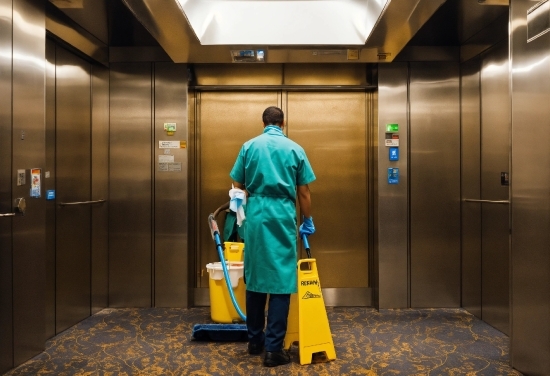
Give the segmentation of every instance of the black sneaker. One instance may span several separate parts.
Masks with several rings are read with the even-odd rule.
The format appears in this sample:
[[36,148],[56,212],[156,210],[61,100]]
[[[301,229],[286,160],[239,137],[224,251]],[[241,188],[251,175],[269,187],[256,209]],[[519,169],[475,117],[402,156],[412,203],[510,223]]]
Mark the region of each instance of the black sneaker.
[[255,344],[256,343],[248,343],[248,353],[251,355],[258,355],[262,353],[264,348],[263,344],[259,343]]
[[290,363],[290,356],[288,352],[281,350],[283,351],[271,352],[266,352],[263,364],[267,367],[273,367]]

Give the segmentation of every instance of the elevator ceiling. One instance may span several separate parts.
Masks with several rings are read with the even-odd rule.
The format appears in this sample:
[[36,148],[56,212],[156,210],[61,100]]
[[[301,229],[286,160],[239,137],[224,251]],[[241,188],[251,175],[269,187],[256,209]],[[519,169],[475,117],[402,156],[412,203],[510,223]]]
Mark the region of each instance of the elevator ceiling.
[[157,47],[169,61],[189,63],[232,63],[234,52],[244,50],[265,51],[265,63],[325,63],[392,62],[406,46],[461,46],[501,15],[507,12],[507,6],[482,6],[473,0],[244,0],[49,0],[55,7],[48,7],[64,15],[97,39],[97,44],[111,50],[111,62],[114,48],[132,49]]
[[393,59],[418,30],[446,0],[375,0],[303,1],[273,0],[223,1],[169,0],[161,2],[153,0],[122,0],[154,37],[175,62],[231,62],[231,50],[260,48],[267,53],[266,62],[338,62],[349,60],[368,62]]

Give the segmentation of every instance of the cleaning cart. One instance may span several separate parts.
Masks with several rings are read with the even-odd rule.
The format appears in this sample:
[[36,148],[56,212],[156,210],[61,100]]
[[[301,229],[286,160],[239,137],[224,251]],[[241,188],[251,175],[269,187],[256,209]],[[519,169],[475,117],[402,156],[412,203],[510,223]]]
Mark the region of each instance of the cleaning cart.
[[241,307],[245,308],[246,290],[244,282],[244,243],[227,242],[222,246],[216,217],[221,210],[226,210],[229,204],[224,204],[209,216],[208,220],[211,233],[217,249],[220,262],[206,264],[209,275],[209,283],[211,310],[211,317],[215,324],[196,324],[193,328],[192,339],[199,340],[228,341],[248,341],[246,324],[237,324],[246,321],[246,316]]

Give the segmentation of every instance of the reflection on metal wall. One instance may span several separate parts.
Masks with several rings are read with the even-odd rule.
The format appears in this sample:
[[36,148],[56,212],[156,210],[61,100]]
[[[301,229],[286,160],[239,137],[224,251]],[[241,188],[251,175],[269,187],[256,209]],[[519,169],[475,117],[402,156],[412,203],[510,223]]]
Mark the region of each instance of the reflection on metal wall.
[[478,57],[462,64],[461,104],[462,108],[462,300],[462,306],[496,328],[507,334],[509,329],[509,227],[508,186],[502,183],[500,174],[509,172],[510,133],[508,44],[507,39]]
[[[3,94],[0,98],[0,213],[9,213],[12,209],[12,176],[11,172],[12,166],[12,129],[11,125],[12,107],[12,58],[11,54],[12,48],[12,0],[0,0],[0,48],[3,52],[0,56],[0,90]],[[0,346],[0,374],[13,367],[13,309],[12,292],[13,287],[12,272],[12,219],[8,217],[0,218]]]
[[[106,200],[108,196],[108,138],[109,134],[108,119],[109,104],[108,99],[108,70],[101,66],[93,65],[48,39],[46,43],[46,171],[50,176],[44,180],[44,190],[56,190],[56,200],[46,200],[46,338],[50,338],[70,326],[107,306],[108,270],[107,202],[90,205],[89,200]],[[81,204],[62,206],[58,204],[69,202]]]
[[90,205],[72,205],[62,206],[61,203],[85,202],[91,200],[91,148],[91,106],[90,65],[63,48],[56,48],[56,199],[57,203],[56,218],[56,333],[59,333],[90,315],[90,277],[91,209]]
[[550,187],[550,155],[546,146],[550,140],[550,128],[547,123],[550,115],[550,53],[548,47],[550,40],[550,34],[546,33],[527,44],[527,12],[536,3],[526,0],[511,0],[511,14],[512,128],[512,180],[511,189],[512,235],[511,258],[512,270],[511,279],[512,283],[511,358],[512,366],[525,374],[542,375],[550,375],[550,320],[548,320],[550,309],[550,254],[548,250],[550,246],[550,218],[549,214],[550,198],[548,194]]
[[501,183],[501,173],[509,173],[510,129],[509,64],[508,59],[508,41],[506,40],[482,55],[481,81],[481,199],[491,201],[482,204],[482,242],[481,246],[482,252],[482,319],[508,335],[509,331],[509,204],[497,204],[493,201],[507,201],[509,197],[509,186]]
[[[187,242],[188,216],[187,187],[188,183],[187,136],[187,66],[182,64],[162,63],[156,63],[154,80],[155,104],[154,108],[155,162],[155,195],[154,266],[154,307],[188,307],[188,271]],[[158,142],[163,140],[180,141],[180,148],[170,149],[161,149],[156,146]],[[161,172],[160,156],[174,162],[176,168]],[[176,131],[171,136],[164,128],[164,123],[176,123]]]
[[[220,261],[211,236],[207,222],[208,215],[213,212],[220,206],[229,201],[228,191],[231,187],[231,179],[229,175],[243,142],[261,134],[263,130],[262,114],[266,107],[278,105],[279,101],[277,92],[204,92],[199,95],[200,106],[198,115],[199,125],[197,135],[200,139],[198,154],[198,163],[200,174],[197,178],[199,183],[197,200],[200,204],[194,219],[197,224],[198,251],[197,268],[200,272],[198,287],[208,287],[208,274],[205,269],[207,263]],[[223,214],[221,212],[219,225],[223,225]]]
[[[461,94],[462,170],[461,174],[462,198],[481,199],[481,184],[480,180],[481,158],[481,140],[480,75],[481,61],[477,58],[462,64],[461,71]],[[462,307],[481,319],[481,203],[465,202],[462,207]]]
[[91,222],[91,313],[93,314],[108,306],[108,216],[109,194],[108,190],[109,162],[109,69],[96,64],[91,67],[92,102],[91,115],[91,136],[92,140],[91,151],[91,196],[92,200],[102,199],[107,201],[100,205],[93,205],[91,209],[92,214]]
[[45,111],[44,85],[45,71],[45,20],[43,3],[25,0],[13,2],[13,27],[13,79],[12,96],[13,100],[12,129],[13,160],[11,181],[12,185],[12,197],[27,197],[27,211],[25,217],[13,218],[13,317],[14,365],[19,365],[44,349],[44,321],[36,318],[45,316],[44,288],[45,284],[45,199],[29,198],[30,182],[24,185],[16,185],[16,169],[26,169],[29,180],[28,170],[32,168],[41,168],[43,177],[45,162],[45,131],[44,127]]
[[410,283],[412,307],[460,307],[460,135],[459,70],[458,63],[411,63],[410,68],[410,246]]
[[[187,289],[187,191],[187,66],[168,63],[117,63],[110,66],[110,103],[109,228],[109,307],[147,307],[154,306],[187,307]],[[164,128],[164,123],[176,123],[175,135],[169,135]],[[174,141],[178,147],[160,148],[159,141]]]
[[109,179],[110,183],[109,194],[110,199],[109,218],[109,307],[150,307],[152,303],[152,244],[153,240],[152,227],[153,223],[152,214],[153,208],[152,197],[152,170],[153,166],[152,155],[153,142],[152,131],[152,66],[148,63],[124,64],[111,64],[110,89],[110,162]]
[[[379,296],[378,303],[380,308],[405,308],[409,306],[408,269],[409,262],[408,257],[408,148],[408,69],[407,63],[393,63],[389,65],[380,65],[378,80],[379,84],[378,141],[378,217],[378,261],[379,267],[378,288]],[[399,124],[399,161],[389,162],[389,148],[385,146],[386,124]],[[388,170],[390,168],[399,168],[400,174],[400,184],[388,184]]]
[[[55,184],[56,173],[55,164],[55,122],[56,118],[55,107],[55,74],[56,44],[52,39],[46,39],[46,59],[45,100],[46,104],[45,108],[46,146],[46,161],[45,170],[49,172],[50,177],[44,181],[44,189],[49,190],[55,190]],[[56,215],[56,204],[55,200],[48,200],[46,203],[46,266],[46,311],[45,324],[46,338],[51,338],[56,334],[55,327],[55,317],[56,263],[56,245],[55,241]]]
[[310,241],[318,264],[319,274],[324,290],[328,288],[363,288],[354,294],[356,305],[366,305],[371,300],[367,290],[368,284],[368,251],[367,164],[366,145],[367,139],[366,112],[366,97],[364,92],[350,93],[314,93],[290,92],[287,96],[288,135],[305,149],[317,178],[310,186],[312,197],[312,213],[314,217],[317,231]]

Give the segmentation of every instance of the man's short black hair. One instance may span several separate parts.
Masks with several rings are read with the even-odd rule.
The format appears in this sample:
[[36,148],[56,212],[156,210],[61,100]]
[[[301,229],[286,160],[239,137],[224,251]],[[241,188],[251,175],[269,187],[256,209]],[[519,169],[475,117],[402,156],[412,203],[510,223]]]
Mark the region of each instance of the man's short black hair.
[[284,114],[283,112],[280,108],[273,106],[266,108],[262,116],[263,123],[266,125],[276,125],[280,126],[283,124],[284,118]]

